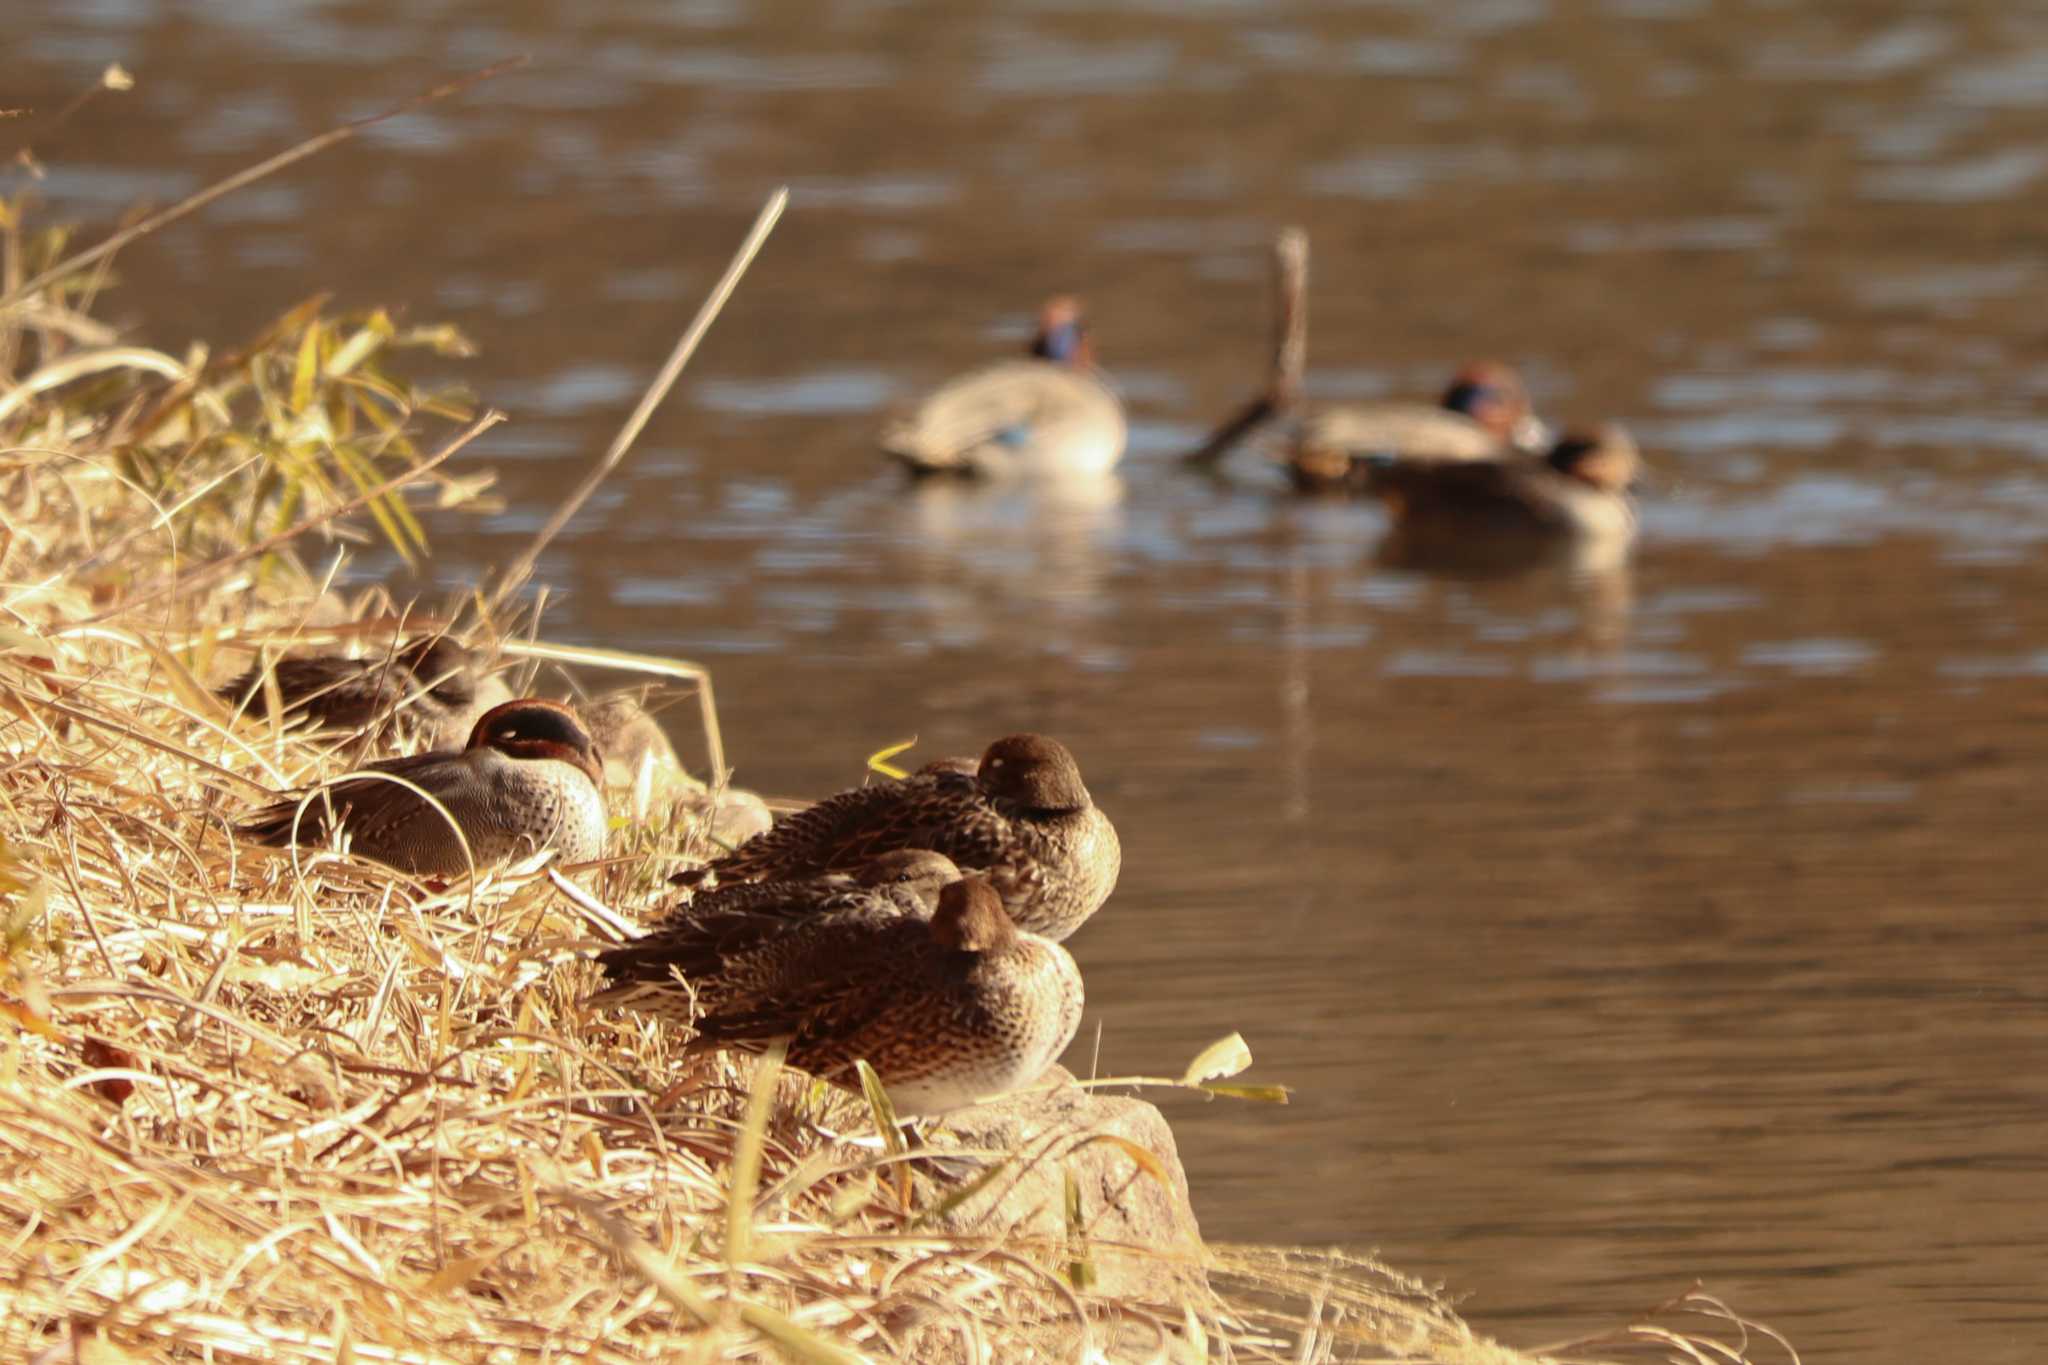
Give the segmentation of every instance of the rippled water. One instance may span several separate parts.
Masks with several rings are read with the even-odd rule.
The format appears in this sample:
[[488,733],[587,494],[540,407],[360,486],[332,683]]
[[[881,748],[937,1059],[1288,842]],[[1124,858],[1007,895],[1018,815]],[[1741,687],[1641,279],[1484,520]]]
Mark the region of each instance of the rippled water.
[[[1995,4],[1812,6],[1648,0],[1312,4],[600,3],[526,6],[33,0],[9,39],[7,104],[55,105],[113,59],[140,77],[43,145],[55,208],[105,222],[136,196],[167,197],[461,68],[531,52],[529,69],[372,133],[127,252],[114,302],[155,343],[233,339],[317,288],[461,323],[485,348],[469,379],[516,418],[477,453],[503,470],[508,514],[436,525],[435,587],[511,555],[604,444],[773,184],[794,185],[793,211],[634,457],[545,563],[555,635],[693,656],[712,665],[742,781],[781,793],[851,782],[866,751],[914,731],[935,754],[1028,726],[1065,737],[1127,838],[1125,886],[1077,941],[1091,1008],[1081,1064],[1157,1073],[1234,1027],[1299,1101],[1282,1111],[1168,1101],[1212,1237],[1354,1244],[1462,1289],[1479,1324],[1531,1343],[1655,1302],[1695,1278],[1793,1335],[1809,1360],[2038,1361],[2048,1340],[2048,1128],[2037,778],[2048,762],[2047,426],[2048,18]],[[1314,239],[1312,394],[1427,395],[1462,358],[1499,354],[1524,365],[1546,410],[1627,420],[1655,470],[1634,566],[1605,576],[1432,577],[1379,564],[1377,511],[1293,501],[1247,460],[1220,482],[1182,476],[1169,458],[1249,390],[1263,349],[1264,242],[1290,220]],[[1019,346],[1037,298],[1081,291],[1137,423],[1121,481],[1057,499],[903,487],[869,450],[879,411],[951,370]]]

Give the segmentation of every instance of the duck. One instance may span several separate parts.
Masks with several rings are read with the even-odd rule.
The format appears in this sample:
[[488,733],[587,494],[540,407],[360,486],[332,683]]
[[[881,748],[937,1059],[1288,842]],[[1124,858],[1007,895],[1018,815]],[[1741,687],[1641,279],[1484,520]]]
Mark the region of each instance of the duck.
[[603,755],[608,779],[614,786],[630,788],[646,779],[661,784],[684,778],[683,766],[663,727],[648,710],[643,692],[631,688],[577,703],[576,711]]
[[990,743],[971,772],[955,760],[940,760],[910,775],[838,793],[778,821],[773,827],[688,877],[724,885],[734,882],[805,878],[859,868],[880,852],[920,847],[946,855],[965,873],[983,875],[994,885],[1019,928],[1055,941],[1066,939],[1104,903],[1115,887],[1121,864],[1120,844],[1112,821],[1093,801],[1072,752],[1050,736],[1020,732]]
[[[1038,1081],[1065,1049],[1078,1029],[1084,1002],[1082,977],[1065,947],[1015,925],[995,887],[984,877],[967,877],[943,887],[932,917],[830,917],[800,921],[786,930],[722,954],[699,996],[686,1051],[758,1050],[777,1038],[788,1040],[787,1063],[842,1088],[858,1092],[857,1059],[873,1066],[899,1118],[935,1115]],[[618,1002],[644,1008],[650,996],[616,996]],[[644,972],[655,959],[651,953],[624,970]],[[672,999],[684,990],[671,973]]]
[[[513,698],[510,690],[499,676],[485,671],[481,655],[445,635],[417,638],[389,654],[368,658],[322,655],[276,659],[266,669],[276,682],[285,724],[356,731],[380,722],[417,726],[435,747],[458,747],[484,713]],[[268,689],[262,685],[266,667],[259,663],[215,691],[217,696],[239,711],[268,712]]]
[[1642,468],[1638,447],[1624,427],[1611,423],[1565,433],[1540,460],[1518,455],[1460,461],[1385,459],[1376,462],[1373,488],[1390,513],[1397,534],[1419,549],[1432,542],[1511,547],[1563,542],[1599,542],[1626,545],[1634,537],[1636,518],[1630,491]]
[[1095,367],[1093,346],[1078,299],[1063,294],[1045,302],[1028,356],[989,365],[954,378],[923,399],[910,413],[889,423],[880,435],[881,449],[918,476],[951,475],[983,479],[1105,477],[1121,459],[1128,435],[1122,403]]
[[[602,755],[576,713],[562,703],[522,697],[496,706],[479,718],[462,749],[435,751],[368,764],[358,775],[330,784],[309,799],[285,799],[256,812],[237,827],[242,836],[272,848],[324,844],[337,828],[347,833],[352,852],[419,877],[456,877],[485,866],[551,847],[570,864],[600,857],[608,831]],[[429,804],[412,787],[434,798],[447,813]]]
[[1302,419],[1286,454],[1287,469],[1298,490],[1310,492],[1341,491],[1373,493],[1385,461],[1445,463],[1541,454],[1551,438],[1547,427],[1534,414],[1528,391],[1519,374],[1509,365],[1486,360],[1460,368],[1435,407],[1411,403],[1348,404],[1323,408]]
[[603,757],[608,791],[635,822],[644,824],[659,809],[685,817],[721,848],[732,848],[770,827],[774,821],[766,801],[757,793],[724,783],[714,788],[687,772],[659,720],[648,710],[645,689],[628,689],[576,703],[577,710]]
[[687,1025],[703,1010],[736,1010],[748,999],[743,979],[727,972],[726,965],[792,935],[816,932],[821,926],[856,922],[874,925],[905,919],[930,920],[944,888],[963,876],[951,859],[930,850],[906,849],[880,853],[857,871],[789,880],[736,883],[699,891],[669,911],[643,938],[603,951],[597,959],[612,985],[585,1002],[597,1006],[621,1005]]

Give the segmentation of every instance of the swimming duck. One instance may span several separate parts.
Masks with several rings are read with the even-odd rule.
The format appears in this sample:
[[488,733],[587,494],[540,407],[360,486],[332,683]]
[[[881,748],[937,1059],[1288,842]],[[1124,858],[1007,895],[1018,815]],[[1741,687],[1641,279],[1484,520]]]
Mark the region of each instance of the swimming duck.
[[1514,369],[1498,362],[1483,362],[1460,369],[1436,407],[1399,403],[1350,404],[1328,407],[1310,414],[1301,424],[1287,457],[1289,473],[1301,490],[1372,492],[1383,461],[1446,462],[1493,459],[1541,452],[1548,439],[1547,429],[1534,415],[1527,389]]
[[[418,725],[437,748],[460,745],[483,713],[511,699],[510,690],[497,675],[485,672],[478,654],[444,635],[420,638],[390,654],[358,659],[328,654],[275,660],[269,666],[283,703],[285,723],[355,730],[381,720]],[[229,706],[259,714],[267,712],[267,689],[262,685],[263,667],[259,664],[215,691]]]
[[405,785],[371,776],[348,778],[328,786],[308,801],[285,800],[260,811],[238,828],[244,836],[274,847],[323,844],[337,825],[349,834],[351,851],[418,876],[454,877],[502,860],[553,846],[566,862],[588,861],[602,854],[607,830],[602,757],[574,712],[560,703],[528,698],[503,703],[479,718],[462,750],[441,750],[369,764],[363,771],[403,778],[440,802],[467,838],[468,856],[445,816]]
[[961,879],[960,870],[945,856],[926,850],[893,850],[877,856],[855,873],[832,873],[795,880],[734,883],[699,892],[673,909],[642,938],[604,951],[598,959],[613,986],[589,999],[593,1005],[619,1004],[688,1025],[698,1013],[750,1008],[747,981],[726,970],[729,963],[753,958],[775,941],[796,942],[794,935],[816,933],[824,926],[856,922],[876,926],[900,919],[930,920],[944,887]]
[[1383,460],[1376,463],[1373,486],[1392,516],[1398,533],[1411,538],[1430,537],[1475,542],[1521,543],[1570,540],[1626,542],[1633,537],[1636,521],[1629,490],[1640,470],[1640,456],[1633,438],[1619,425],[1607,424],[1591,431],[1567,433],[1541,459],[1513,456],[1468,461]]
[[948,474],[980,477],[1105,475],[1123,454],[1127,432],[1121,402],[1097,372],[1078,300],[1064,295],[1046,302],[1028,358],[995,363],[953,379],[922,400],[912,413],[890,423],[880,435],[882,449],[919,475]]
[[1059,941],[1067,937],[1109,897],[1120,871],[1120,846],[1114,827],[1092,800],[1072,754],[1053,738],[1019,733],[991,743],[971,773],[954,761],[934,763],[904,779],[882,782],[836,794],[788,817],[703,870],[719,883],[802,878],[859,868],[881,851],[927,848],[948,856],[963,872],[983,874],[993,883],[1019,928]]
[[716,980],[701,995],[690,1050],[732,1047],[751,1050],[786,1037],[789,1064],[850,1090],[859,1088],[853,1063],[863,1058],[876,1070],[901,1118],[939,1113],[1037,1081],[1071,1041],[1081,1018],[1084,989],[1078,968],[1064,947],[1016,927],[989,881],[970,877],[944,887],[932,918],[829,918],[806,921],[722,957]]

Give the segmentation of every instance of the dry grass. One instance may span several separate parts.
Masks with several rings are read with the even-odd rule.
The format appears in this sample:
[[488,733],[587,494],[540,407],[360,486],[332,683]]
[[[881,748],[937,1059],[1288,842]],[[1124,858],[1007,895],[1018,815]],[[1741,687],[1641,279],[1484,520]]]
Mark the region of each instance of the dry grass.
[[[265,793],[350,767],[360,751],[233,720],[205,689],[255,647],[389,634],[391,607],[374,592],[344,603],[326,588],[361,515],[409,555],[424,551],[414,508],[474,500],[488,482],[439,465],[487,423],[381,367],[407,344],[459,349],[453,334],[300,307],[230,355],[176,357],[117,342],[88,313],[105,256],[66,269],[59,238],[27,234],[11,204],[0,227],[0,1173],[0,1357],[12,1360],[835,1360],[865,1357],[1507,1361],[1525,1359],[1471,1334],[1438,1293],[1360,1258],[1256,1248],[1213,1248],[1209,1294],[1114,1300],[1074,1287],[1069,1246],[934,1234],[905,1196],[867,1108],[792,1076],[689,1061],[652,1025],[589,1014],[587,949],[656,905],[667,860],[702,847],[688,821],[633,830],[628,857],[591,869],[512,868],[446,891],[321,852],[298,859],[236,845],[227,821]],[[1742,1324],[1710,1318],[1701,1336],[1646,1324],[1556,1351],[1558,1359],[1747,1361]],[[1662,1315],[1676,1325],[1707,1305],[1685,1300]]]

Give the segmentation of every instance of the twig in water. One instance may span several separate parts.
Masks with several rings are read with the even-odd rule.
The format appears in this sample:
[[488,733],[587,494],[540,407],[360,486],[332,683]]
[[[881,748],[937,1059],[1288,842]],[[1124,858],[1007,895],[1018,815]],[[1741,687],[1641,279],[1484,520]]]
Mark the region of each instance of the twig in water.
[[[0,118],[29,116],[35,120],[29,127],[37,137],[47,139],[60,129],[87,104],[104,91],[125,92],[133,87],[133,77],[117,63],[107,66],[92,85],[82,90],[51,114],[38,116],[33,108],[0,109]],[[34,169],[31,143],[25,138],[17,148],[13,158],[14,162]]]
[[1202,469],[1213,465],[1265,422],[1290,410],[1300,401],[1307,340],[1307,289],[1308,243],[1304,230],[1290,226],[1277,233],[1273,246],[1274,276],[1274,348],[1267,388],[1214,431],[1202,445],[1182,457],[1184,463]]

